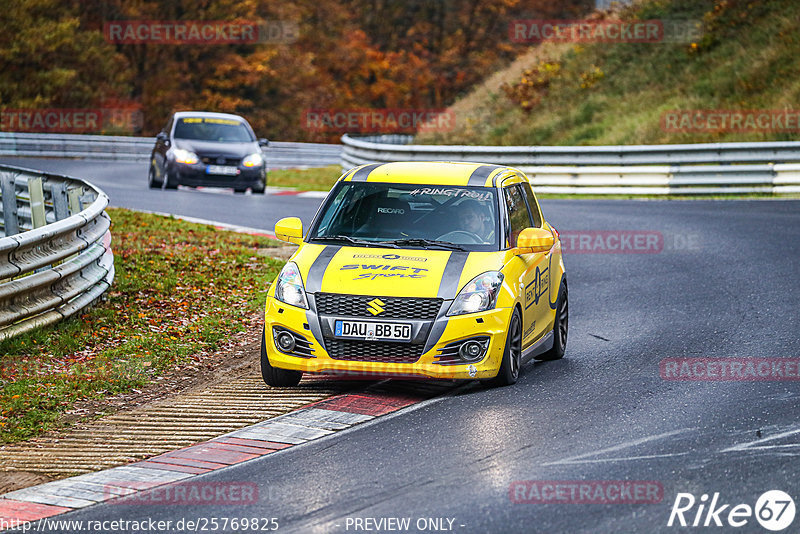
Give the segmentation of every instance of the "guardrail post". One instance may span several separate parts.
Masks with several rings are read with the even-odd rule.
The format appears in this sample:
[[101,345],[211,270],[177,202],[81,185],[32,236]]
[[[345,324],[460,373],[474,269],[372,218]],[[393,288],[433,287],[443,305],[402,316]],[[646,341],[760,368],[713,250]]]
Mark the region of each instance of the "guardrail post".
[[2,197],[3,207],[4,229],[5,236],[15,235],[19,233],[19,224],[17,216],[18,209],[15,186],[15,174],[10,172],[2,172],[0,175],[0,184],[1,188],[0,193]]
[[57,221],[69,217],[70,213],[68,204],[67,189],[66,183],[60,182],[51,185],[51,190],[54,212],[56,222]]
[[39,176],[28,178],[28,187],[30,195],[30,202],[32,225],[33,228],[38,228],[46,225],[46,215],[42,182],[42,178]]
[[75,187],[68,190],[68,203],[70,214],[76,214],[82,211],[82,206],[81,197],[83,193],[82,188],[78,187]]

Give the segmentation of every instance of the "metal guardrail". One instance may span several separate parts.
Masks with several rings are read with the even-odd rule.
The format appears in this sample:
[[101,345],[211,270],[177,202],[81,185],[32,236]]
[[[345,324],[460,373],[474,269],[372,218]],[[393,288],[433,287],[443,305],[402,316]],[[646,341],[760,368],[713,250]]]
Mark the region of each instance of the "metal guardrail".
[[[73,134],[45,134],[0,132],[0,156],[52,157],[111,160],[148,161],[156,138]],[[269,165],[276,167],[293,166],[299,161],[308,166],[323,166],[339,164],[342,146],[334,144],[280,142],[270,142],[270,146],[263,150]]]
[[398,161],[472,161],[511,166],[526,172],[539,193],[581,194],[685,195],[702,194],[800,194],[800,142],[728,143],[624,146],[592,146],[578,147],[556,146],[511,146],[413,145],[411,136],[403,135],[362,137],[356,138],[344,134],[341,166],[346,169],[362,164]]
[[111,248],[110,220],[105,211],[109,199],[99,188],[78,179],[9,166],[0,166],[0,180],[2,203],[0,237],[0,340],[15,336],[35,328],[52,324],[79,312],[99,299],[112,283],[114,275],[113,254]]

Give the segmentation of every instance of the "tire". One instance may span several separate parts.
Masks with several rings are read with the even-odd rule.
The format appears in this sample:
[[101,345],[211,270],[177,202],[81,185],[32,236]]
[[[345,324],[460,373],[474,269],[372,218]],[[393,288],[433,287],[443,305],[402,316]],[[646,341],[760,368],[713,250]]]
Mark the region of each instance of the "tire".
[[268,386],[277,387],[293,387],[298,385],[303,375],[302,371],[287,370],[274,367],[270,364],[266,349],[266,340],[264,331],[261,340],[261,368],[262,378]]
[[485,384],[491,387],[500,387],[514,384],[518,380],[521,365],[522,349],[522,324],[521,315],[519,309],[515,308],[510,321],[506,336],[506,343],[500,368],[496,377],[484,381]]
[[247,188],[234,188],[234,192],[237,194],[242,194],[246,193]]
[[566,279],[562,284],[556,304],[556,313],[553,331],[553,347],[548,351],[536,357],[535,360],[546,361],[551,361],[563,358],[565,352],[568,334],[568,292]]
[[169,170],[166,170],[164,177],[164,189],[173,190],[177,189],[178,186],[177,179],[170,174]]
[[162,188],[162,182],[155,180],[155,168],[151,165],[149,169],[148,178],[148,185],[150,189],[158,189]]
[[261,195],[265,194],[265,189],[266,187],[264,182],[258,182],[255,186],[251,188],[252,193]]

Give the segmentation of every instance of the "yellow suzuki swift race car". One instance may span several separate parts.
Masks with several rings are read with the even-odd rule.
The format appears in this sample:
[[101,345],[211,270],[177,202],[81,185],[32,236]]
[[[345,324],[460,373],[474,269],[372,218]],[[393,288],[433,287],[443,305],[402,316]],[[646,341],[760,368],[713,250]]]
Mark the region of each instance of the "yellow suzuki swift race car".
[[545,221],[527,176],[510,167],[472,163],[400,162],[360,166],[343,174],[325,199],[306,234],[298,217],[281,219],[274,228],[277,238],[300,245],[270,289],[267,297],[261,359],[262,378],[270,386],[295,386],[304,372],[381,377],[454,379],[479,379],[493,385],[509,385],[517,381],[521,365],[530,359],[551,360],[564,356],[568,329],[568,293],[559,233]]

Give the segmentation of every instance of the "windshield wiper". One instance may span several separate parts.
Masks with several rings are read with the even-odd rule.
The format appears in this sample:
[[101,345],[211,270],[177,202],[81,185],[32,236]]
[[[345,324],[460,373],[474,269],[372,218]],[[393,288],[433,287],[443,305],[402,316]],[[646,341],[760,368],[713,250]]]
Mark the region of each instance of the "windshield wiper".
[[[351,244],[358,245],[387,248],[387,244],[358,239],[349,236],[341,235],[328,235],[324,236],[319,236],[311,238],[310,241],[344,241]],[[399,248],[395,245],[388,244],[389,248]]]
[[422,238],[408,238],[406,239],[402,239],[382,242],[380,243],[393,244],[399,246],[409,245],[412,246],[436,246],[450,250],[466,251],[467,249],[451,242],[426,239]]

